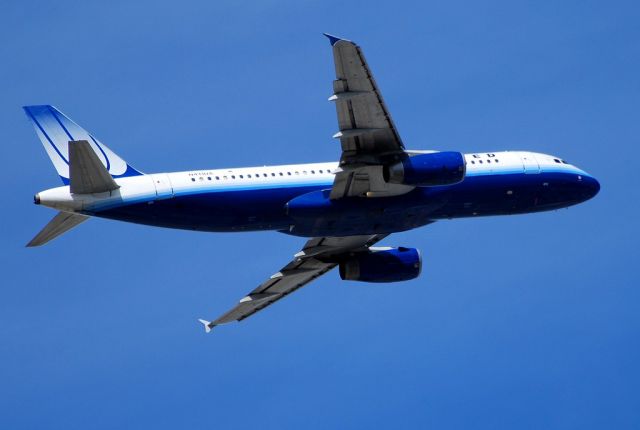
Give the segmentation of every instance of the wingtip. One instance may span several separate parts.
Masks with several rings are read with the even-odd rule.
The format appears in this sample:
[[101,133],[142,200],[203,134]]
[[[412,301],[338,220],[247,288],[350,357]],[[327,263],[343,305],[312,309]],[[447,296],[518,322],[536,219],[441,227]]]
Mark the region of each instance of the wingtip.
[[331,46],[334,46],[338,41],[347,40],[330,34],[328,33],[323,33],[323,35],[329,39]]
[[199,322],[204,325],[205,331],[206,333],[210,333],[213,327],[212,328],[211,322],[203,319],[198,319]]

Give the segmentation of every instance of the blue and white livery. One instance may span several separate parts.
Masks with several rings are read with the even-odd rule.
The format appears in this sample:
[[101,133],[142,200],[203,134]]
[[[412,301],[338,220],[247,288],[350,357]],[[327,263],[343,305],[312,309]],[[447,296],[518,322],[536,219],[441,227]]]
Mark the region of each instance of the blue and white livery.
[[35,194],[35,203],[58,209],[58,213],[27,246],[40,246],[91,217],[98,217],[163,227],[214,232],[273,230],[309,239],[291,261],[243,298],[236,306],[212,322],[200,320],[207,332],[217,325],[246,318],[336,267],[342,279],[369,282],[392,282],[412,279],[420,275],[422,262],[419,250],[402,247],[379,247],[373,246],[391,233],[413,229],[444,219],[481,216],[519,214],[559,209],[586,201],[598,193],[600,186],[597,179],[554,155],[518,151],[465,154],[449,151],[406,150],[360,47],[350,41],[327,35],[332,45],[336,74],[330,99],[336,105],[339,129],[333,136],[341,142],[342,154],[339,162],[250,167],[150,174],[141,173],[53,106],[25,106],[25,110],[64,184]]

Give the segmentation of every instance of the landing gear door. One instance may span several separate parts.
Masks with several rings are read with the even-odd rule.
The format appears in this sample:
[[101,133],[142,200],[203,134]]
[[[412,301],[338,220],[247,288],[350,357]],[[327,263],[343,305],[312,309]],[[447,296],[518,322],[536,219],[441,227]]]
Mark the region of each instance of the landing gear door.
[[151,176],[155,186],[156,192],[157,200],[167,199],[173,197],[173,189],[168,174],[153,174]]
[[524,168],[524,174],[536,174],[540,173],[540,168],[536,158],[534,154],[530,153],[522,153],[521,156]]

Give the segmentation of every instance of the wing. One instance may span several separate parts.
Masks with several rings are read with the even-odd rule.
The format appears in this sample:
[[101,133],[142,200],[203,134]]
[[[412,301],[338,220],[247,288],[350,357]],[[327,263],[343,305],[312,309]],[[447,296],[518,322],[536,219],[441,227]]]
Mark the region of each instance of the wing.
[[208,332],[215,326],[235,321],[240,321],[268,306],[307,284],[332,269],[348,254],[367,251],[368,247],[383,239],[387,235],[366,235],[362,236],[330,237],[314,238],[308,241],[300,252],[295,255],[293,260],[242,299],[234,308],[224,314],[214,321],[199,320]]
[[336,175],[331,195],[332,199],[353,196],[360,196],[372,191],[376,193],[376,184],[371,184],[374,176],[380,176],[381,166],[405,157],[404,147],[390,114],[360,47],[353,42],[325,34],[331,42],[335,62],[336,78],[333,83],[334,94],[328,99],[335,102],[337,112],[339,131],[332,137],[340,139],[342,150],[339,170]]

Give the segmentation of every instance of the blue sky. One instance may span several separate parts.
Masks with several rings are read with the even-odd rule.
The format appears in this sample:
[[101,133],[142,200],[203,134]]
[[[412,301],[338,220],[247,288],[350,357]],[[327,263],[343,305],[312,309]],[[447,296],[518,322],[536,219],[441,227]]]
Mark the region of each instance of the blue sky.
[[[640,8],[632,1],[346,2],[342,1],[26,2],[9,0],[0,14],[0,70],[4,163],[0,174],[4,188],[0,249],[3,277],[0,294],[0,428],[321,428],[638,428],[640,424],[640,342],[638,239],[640,128]],[[401,284],[374,285],[340,282],[334,272],[241,324],[225,326],[207,337],[195,318],[217,316],[286,262],[304,241],[276,233],[210,234],[165,230],[95,219],[41,249],[27,249],[23,246],[55,213],[31,203],[34,192],[60,184],[20,105],[53,103],[137,168],[146,172],[336,160],[339,156],[334,107],[328,102],[334,66],[324,31],[346,36],[362,45],[407,147],[475,152],[520,149],[556,154],[596,175],[603,187],[596,199],[568,210],[524,216],[451,221],[392,236],[383,243],[421,248],[425,265],[421,279]]]

